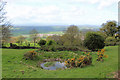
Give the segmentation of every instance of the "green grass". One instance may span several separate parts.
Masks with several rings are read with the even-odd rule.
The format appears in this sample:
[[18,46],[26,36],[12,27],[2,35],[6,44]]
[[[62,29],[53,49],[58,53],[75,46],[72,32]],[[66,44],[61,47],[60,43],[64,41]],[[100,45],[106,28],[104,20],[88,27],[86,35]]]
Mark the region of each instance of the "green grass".
[[[108,46],[110,47],[105,47],[106,51],[105,54],[109,55],[107,56],[109,57],[105,59],[104,62],[97,62],[96,60],[97,56],[93,51],[92,58],[93,56],[93,61],[92,65],[87,66],[83,68],[75,68],[63,70],[45,70],[38,67],[36,67],[36,65],[38,62],[38,60],[23,60],[23,54],[28,51],[32,50],[34,49],[2,49],[2,77],[5,78],[111,78],[113,76],[112,72],[114,72],[118,71],[118,46]],[[72,53],[74,52],[67,51],[63,51],[59,52],[41,52],[41,56],[40,53],[38,58],[40,58],[39,61],[41,61],[45,58],[48,58],[50,54],[54,54],[50,56],[51,58],[58,57],[62,56],[64,58],[62,59],[67,58],[68,55],[70,58],[74,56],[73,55],[77,54],[80,55],[83,53],[79,52],[75,52],[75,54]],[[24,71],[24,73],[23,75],[21,71]]]

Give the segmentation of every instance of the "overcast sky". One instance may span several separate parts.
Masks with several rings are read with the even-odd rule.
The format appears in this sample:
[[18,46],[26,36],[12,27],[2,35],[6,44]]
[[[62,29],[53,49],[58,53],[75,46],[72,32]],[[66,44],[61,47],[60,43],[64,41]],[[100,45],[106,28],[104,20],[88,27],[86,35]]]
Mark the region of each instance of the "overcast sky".
[[7,3],[6,7],[7,15],[8,19],[11,20],[11,23],[17,25],[72,25],[70,24],[79,25],[83,25],[87,24],[92,25],[100,25],[108,20],[114,20],[118,21],[118,1],[120,0],[4,0],[8,2]]

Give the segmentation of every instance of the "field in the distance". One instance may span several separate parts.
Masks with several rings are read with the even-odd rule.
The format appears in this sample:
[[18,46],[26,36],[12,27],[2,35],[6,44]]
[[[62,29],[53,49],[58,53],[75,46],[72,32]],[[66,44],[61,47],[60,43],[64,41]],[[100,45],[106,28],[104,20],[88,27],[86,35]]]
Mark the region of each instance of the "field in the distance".
[[[11,28],[11,31],[13,35],[11,36],[18,36],[22,34],[23,35],[27,35],[25,36],[29,35],[29,33],[32,29],[36,29],[37,30],[39,34],[63,34],[63,31],[67,29],[69,26],[68,24],[67,26],[65,25],[63,26],[15,26]],[[90,30],[91,30],[95,31],[99,29],[100,27],[96,25],[81,25],[77,27],[79,28],[79,29],[85,32],[85,31]]]
[[[23,60],[22,61],[23,55],[24,53],[28,51],[32,50],[34,49],[2,49],[2,77],[5,78],[102,78],[113,77],[114,74],[112,73],[118,71],[118,46],[108,46],[110,47],[105,47],[106,52],[104,53],[108,55],[108,59],[107,57],[104,62],[98,62],[96,61],[97,55],[93,54],[92,57],[93,57],[93,61],[92,65],[82,68],[77,68],[62,70],[46,70],[36,67],[37,59],[36,61],[28,60],[27,61]],[[63,51],[62,51],[61,53],[68,53]],[[23,75],[21,71],[24,71],[24,73]],[[22,62],[24,64],[21,64],[21,60]],[[50,52],[45,52],[48,53]]]

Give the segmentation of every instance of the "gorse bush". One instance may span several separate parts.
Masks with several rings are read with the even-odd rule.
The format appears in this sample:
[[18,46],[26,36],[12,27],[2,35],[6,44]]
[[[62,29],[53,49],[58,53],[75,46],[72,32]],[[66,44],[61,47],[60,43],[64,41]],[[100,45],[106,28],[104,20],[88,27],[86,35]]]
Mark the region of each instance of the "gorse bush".
[[104,58],[107,58],[109,56],[104,54],[105,50],[106,49],[101,49],[103,50],[98,50],[97,56],[98,55],[97,61],[104,61]]
[[86,56],[81,55],[79,58],[75,58],[69,59],[66,61],[65,62],[65,63],[68,68],[75,67],[81,67],[81,68],[85,66],[90,65],[92,62],[92,58],[89,52]]
[[36,53],[33,49],[33,51],[30,51],[24,54],[24,58],[27,59],[31,59],[32,60],[36,58],[37,56],[37,51]]
[[88,49],[93,51],[104,48],[105,44],[104,41],[105,41],[103,36],[102,36],[99,34],[95,32],[88,32],[86,35],[84,42],[84,46],[88,48]]

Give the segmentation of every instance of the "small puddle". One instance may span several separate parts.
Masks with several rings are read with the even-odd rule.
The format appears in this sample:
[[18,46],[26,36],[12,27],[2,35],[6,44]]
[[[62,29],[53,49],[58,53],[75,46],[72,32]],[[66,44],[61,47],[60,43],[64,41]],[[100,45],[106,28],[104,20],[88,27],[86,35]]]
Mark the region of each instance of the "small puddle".
[[51,70],[64,69],[66,69],[67,68],[64,63],[58,62],[52,62],[55,64],[49,67],[46,67],[44,66],[47,62],[44,63],[42,63],[41,66],[43,69],[50,70]]

